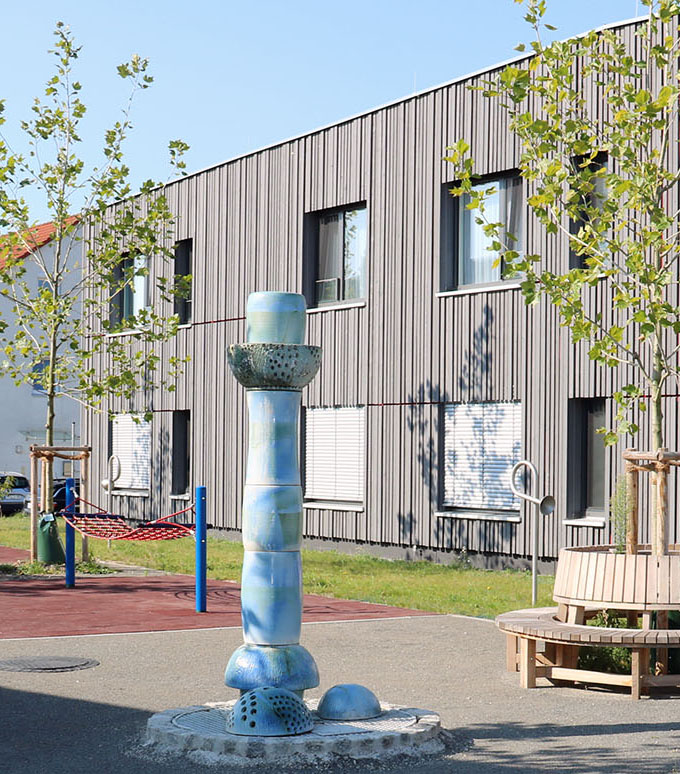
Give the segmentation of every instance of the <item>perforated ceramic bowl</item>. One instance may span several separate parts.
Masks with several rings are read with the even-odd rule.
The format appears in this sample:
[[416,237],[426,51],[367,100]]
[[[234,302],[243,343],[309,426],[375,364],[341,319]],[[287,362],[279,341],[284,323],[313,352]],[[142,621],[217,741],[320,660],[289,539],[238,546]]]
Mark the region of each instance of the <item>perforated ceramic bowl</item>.
[[314,724],[310,713],[304,703],[296,694],[284,689],[268,687],[254,689],[244,694],[236,703],[227,717],[227,732],[238,735],[263,736],[286,736],[303,734],[312,730]]
[[378,717],[382,712],[380,704],[376,696],[367,688],[358,684],[338,684],[327,690],[319,703],[317,713],[320,718],[328,720],[360,720]]
[[248,389],[293,390],[300,390],[312,380],[320,367],[321,359],[321,348],[317,346],[269,343],[243,343],[230,345],[227,349],[227,358],[231,369],[238,382]]

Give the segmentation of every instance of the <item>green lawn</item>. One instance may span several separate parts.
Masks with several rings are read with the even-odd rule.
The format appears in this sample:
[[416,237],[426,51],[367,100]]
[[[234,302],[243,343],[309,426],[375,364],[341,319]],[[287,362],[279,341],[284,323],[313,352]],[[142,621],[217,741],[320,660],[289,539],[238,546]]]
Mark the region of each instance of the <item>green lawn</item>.
[[[463,564],[444,566],[424,562],[389,561],[362,555],[347,555],[333,551],[318,551],[304,550],[303,555],[304,588],[306,592],[326,596],[375,602],[436,612],[463,614],[491,618],[502,612],[531,606],[531,578],[529,572],[477,570]],[[113,542],[109,549],[105,541],[90,540],[91,552],[99,560],[112,560],[179,573],[193,574],[194,542],[189,539],[175,541],[155,542]],[[243,550],[241,544],[210,538],[208,542],[208,577],[216,579],[239,580]],[[0,518],[0,545],[29,548],[29,521],[26,515]],[[539,606],[552,606],[553,576],[543,576],[538,578]]]

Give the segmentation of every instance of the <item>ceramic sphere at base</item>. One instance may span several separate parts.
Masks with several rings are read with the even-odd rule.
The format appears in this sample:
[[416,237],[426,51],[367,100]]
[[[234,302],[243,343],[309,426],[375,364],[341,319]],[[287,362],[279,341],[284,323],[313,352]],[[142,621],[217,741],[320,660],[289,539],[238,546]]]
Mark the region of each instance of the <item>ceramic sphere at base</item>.
[[382,712],[380,704],[376,696],[367,688],[358,684],[338,684],[329,689],[324,695],[319,703],[317,711],[320,718],[327,720],[360,720],[378,717]]
[[227,717],[227,731],[232,734],[254,736],[282,736],[304,734],[312,730],[314,725],[311,715],[303,701],[295,694],[285,689],[269,687],[255,689],[244,694],[235,704]]

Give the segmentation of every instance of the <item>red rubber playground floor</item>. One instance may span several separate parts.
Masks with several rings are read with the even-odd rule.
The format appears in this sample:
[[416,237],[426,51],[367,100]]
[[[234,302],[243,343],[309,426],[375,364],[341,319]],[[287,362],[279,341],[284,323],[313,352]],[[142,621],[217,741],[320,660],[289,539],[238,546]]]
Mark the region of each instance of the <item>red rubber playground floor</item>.
[[[208,580],[207,613],[195,613],[194,579],[190,576],[171,575],[125,576],[110,576],[77,577],[75,589],[65,589],[63,576],[32,578],[9,578],[0,580],[0,639],[198,629],[240,626],[240,585],[234,582]],[[303,622],[346,621],[428,615],[433,613],[305,594],[303,604]],[[28,557],[28,552],[0,546],[0,563],[11,563]]]

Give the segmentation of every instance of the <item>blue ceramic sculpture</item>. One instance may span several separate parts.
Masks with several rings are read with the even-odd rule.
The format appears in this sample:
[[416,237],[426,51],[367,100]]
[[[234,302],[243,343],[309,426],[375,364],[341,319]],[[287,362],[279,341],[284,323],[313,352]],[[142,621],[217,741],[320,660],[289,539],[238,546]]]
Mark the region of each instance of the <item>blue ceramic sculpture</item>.
[[319,685],[318,671],[312,655],[299,644],[302,613],[302,573],[301,568],[302,494],[298,454],[298,425],[301,391],[315,376],[321,362],[321,348],[303,345],[306,321],[306,307],[304,297],[294,293],[262,292],[249,295],[246,314],[248,343],[228,347],[228,360],[235,377],[246,388],[249,413],[249,444],[243,510],[243,541],[245,549],[242,576],[241,605],[245,644],[233,653],[226,668],[225,683],[244,692],[263,687],[283,688],[302,696],[304,690]]

